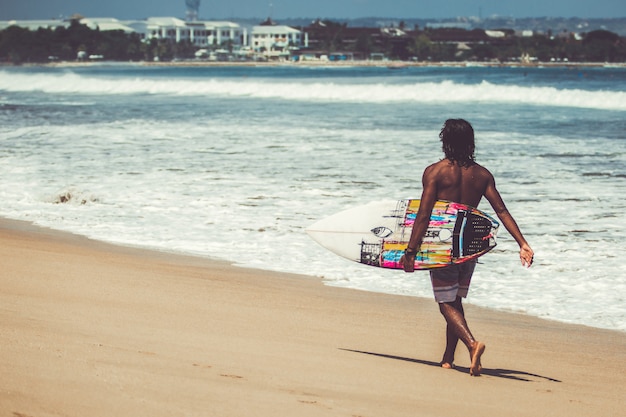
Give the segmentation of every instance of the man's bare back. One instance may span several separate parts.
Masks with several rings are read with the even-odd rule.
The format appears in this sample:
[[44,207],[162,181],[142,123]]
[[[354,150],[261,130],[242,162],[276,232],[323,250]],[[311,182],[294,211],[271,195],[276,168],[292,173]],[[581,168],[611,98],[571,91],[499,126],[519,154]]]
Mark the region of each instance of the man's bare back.
[[[447,200],[469,205],[477,208],[483,196],[487,198],[492,208],[515,239],[520,243],[523,239],[515,222],[508,212],[505,204],[496,186],[494,177],[486,168],[474,162],[463,166],[446,158],[427,167],[424,172],[422,180],[423,184],[422,205],[425,209],[421,216],[428,217],[433,205],[436,200]],[[428,219],[423,218],[424,226],[427,226]]]
[[457,202],[475,207],[478,205],[482,197],[493,182],[493,177],[488,170],[478,164],[474,163],[469,166],[461,166],[447,159],[443,159],[427,168],[424,174],[424,180],[428,182],[433,182],[436,189],[436,200],[444,200]]

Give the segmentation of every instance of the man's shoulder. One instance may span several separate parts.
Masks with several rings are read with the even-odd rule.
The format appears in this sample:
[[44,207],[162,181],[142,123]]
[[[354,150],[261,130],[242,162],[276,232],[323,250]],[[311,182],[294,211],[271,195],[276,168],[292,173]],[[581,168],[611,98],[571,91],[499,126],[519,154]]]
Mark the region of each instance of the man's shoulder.
[[485,167],[477,163],[475,163],[472,165],[472,169],[484,175],[492,176],[491,172]]
[[[454,165],[459,166],[452,162],[447,159],[442,159],[428,166],[425,170],[435,171],[441,169],[450,167]],[[489,170],[485,167],[473,161],[468,165],[463,166],[466,168],[472,169],[489,173]]]
[[[424,171],[424,177],[433,179],[451,176],[455,168],[461,168],[445,158],[428,166]],[[466,170],[470,171],[472,176],[476,178],[482,178],[486,179],[493,178],[492,173],[485,167],[473,161],[469,166],[462,168],[462,172]]]
[[425,171],[431,171],[441,169],[441,168],[446,166],[449,165],[449,161],[447,159],[443,159],[433,163],[426,168]]
[[435,176],[440,175],[439,174],[447,163],[448,162],[444,159],[434,163],[430,165],[425,168],[423,174],[424,178],[431,178]]

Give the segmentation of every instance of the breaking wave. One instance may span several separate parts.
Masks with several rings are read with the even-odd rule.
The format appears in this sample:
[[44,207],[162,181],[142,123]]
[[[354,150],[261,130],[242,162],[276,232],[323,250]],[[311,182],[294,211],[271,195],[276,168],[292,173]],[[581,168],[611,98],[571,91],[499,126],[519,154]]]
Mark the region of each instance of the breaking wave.
[[542,106],[550,106],[612,110],[626,110],[626,92],[616,91],[592,91],[577,89],[562,89],[545,86],[500,85],[485,81],[475,84],[462,84],[447,80],[436,82],[412,82],[404,84],[389,84],[382,82],[338,82],[326,80],[269,80],[249,78],[243,79],[216,79],[212,78],[196,80],[184,79],[126,78],[101,78],[68,72],[61,74],[21,74],[0,70],[0,91],[21,92],[41,92],[53,94],[108,95],[123,95],[128,94],[228,97],[237,98],[276,99],[297,101],[386,103],[402,102],[435,103],[439,104],[468,102],[475,103],[509,103]]

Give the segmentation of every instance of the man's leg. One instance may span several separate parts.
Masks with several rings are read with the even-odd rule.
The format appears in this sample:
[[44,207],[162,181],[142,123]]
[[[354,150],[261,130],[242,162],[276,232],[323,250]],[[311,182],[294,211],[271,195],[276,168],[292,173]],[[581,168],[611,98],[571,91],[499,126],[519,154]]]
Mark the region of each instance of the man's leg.
[[[451,369],[454,367],[454,361],[455,353],[459,338],[456,333],[452,325],[447,324],[446,329],[446,347],[441,363],[442,368]],[[455,306],[458,302],[458,308],[464,316],[463,307],[459,296],[455,301]]]
[[458,342],[458,338],[452,327],[448,325],[446,329],[446,348],[441,362],[440,363],[442,368],[449,369],[454,368],[454,356],[456,348]]
[[[464,311],[462,305],[461,298],[457,297],[455,301],[451,302],[443,302],[439,303],[440,311],[447,323],[447,339],[448,341],[444,355],[448,354],[451,349],[453,353],[456,346],[456,342],[459,338],[466,346],[470,354],[471,363],[470,368],[470,375],[476,376],[480,375],[482,367],[480,359],[485,349],[485,345],[481,342],[475,340],[468,326],[464,316]],[[450,337],[451,333],[455,335]],[[453,339],[456,335],[456,341]],[[453,347],[450,343],[454,343]]]

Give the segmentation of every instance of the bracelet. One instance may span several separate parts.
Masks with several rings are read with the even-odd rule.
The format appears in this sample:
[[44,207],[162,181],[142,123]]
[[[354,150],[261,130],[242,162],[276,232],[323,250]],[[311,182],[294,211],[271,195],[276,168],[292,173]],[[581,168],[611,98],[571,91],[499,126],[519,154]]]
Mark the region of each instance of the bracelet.
[[417,254],[417,250],[415,249],[411,249],[408,247],[407,247],[404,252],[405,255],[411,256],[415,256]]

